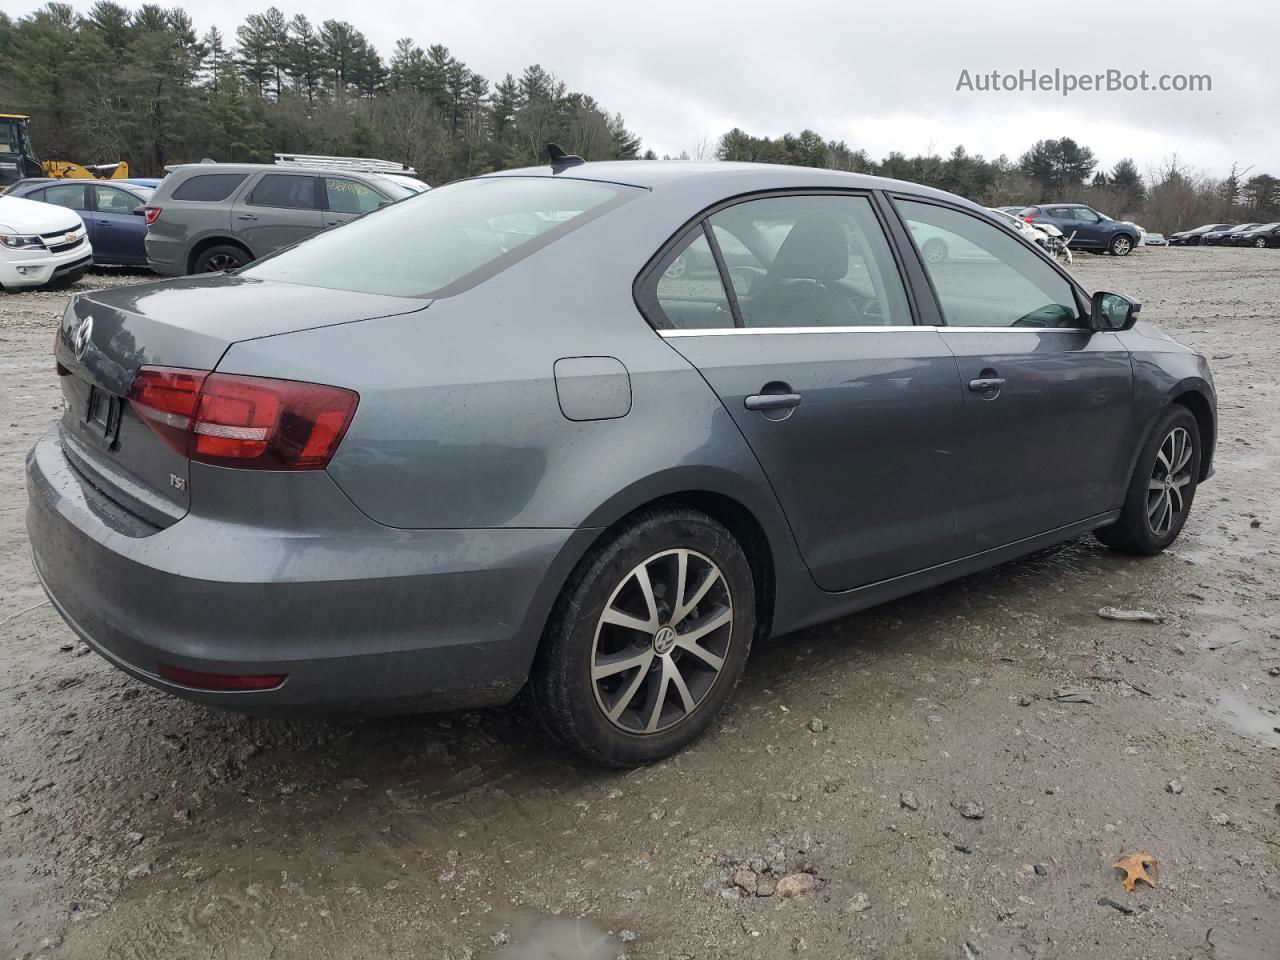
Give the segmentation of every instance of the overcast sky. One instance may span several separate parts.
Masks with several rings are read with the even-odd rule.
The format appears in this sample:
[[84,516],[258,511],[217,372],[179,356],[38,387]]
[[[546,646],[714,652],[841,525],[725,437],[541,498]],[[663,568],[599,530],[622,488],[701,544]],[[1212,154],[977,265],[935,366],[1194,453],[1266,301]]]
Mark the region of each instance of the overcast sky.
[[[937,0],[885,3],[800,0],[654,0],[622,4],[607,0],[455,0],[426,4],[412,0],[312,0],[279,2],[286,14],[350,20],[388,56],[396,39],[408,35],[423,46],[443,42],[463,61],[492,80],[539,62],[573,89],[592,94],[607,110],[621,112],[629,125],[658,154],[696,153],[734,125],[760,136],[810,128],[881,158],[888,150],[949,152],[958,142],[985,156],[1018,155],[1036,139],[1070,136],[1093,148],[1105,167],[1131,155],[1145,173],[1174,153],[1194,167],[1220,176],[1233,162],[1280,175],[1280,78],[1275,67],[1280,5],[1273,0],[1229,0],[1183,5],[1145,0],[996,0],[992,2]],[[1013,72],[1034,69],[1085,74],[1113,69],[1136,74],[1210,74],[1212,92],[1155,93],[956,92],[961,73]],[[231,39],[241,18],[270,4],[248,0],[184,3],[201,31],[215,24]],[[40,6],[33,0],[0,0],[3,9],[16,17]],[[73,7],[88,9],[90,0],[73,0]]]

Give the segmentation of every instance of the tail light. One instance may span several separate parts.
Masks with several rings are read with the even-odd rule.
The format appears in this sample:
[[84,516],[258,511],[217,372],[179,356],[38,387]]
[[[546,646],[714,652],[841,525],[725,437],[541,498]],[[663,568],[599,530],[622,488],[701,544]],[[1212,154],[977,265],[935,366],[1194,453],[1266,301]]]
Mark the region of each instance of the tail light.
[[334,455],[354,415],[359,399],[354,391],[319,384],[173,368],[144,366],[137,371],[127,396],[132,407],[147,424],[175,450],[193,460],[217,465],[270,470],[305,470],[325,468]]
[[155,223],[162,212],[162,207],[146,206],[144,209],[144,214],[145,224],[149,226]]
[[1023,220],[1028,223],[1033,223],[1039,216],[1039,211],[1034,211],[1032,212],[1025,213],[1021,216]]
[[162,678],[171,682],[196,689],[214,691],[248,691],[276,689],[282,685],[288,675],[230,675],[191,670],[160,662],[157,672]]

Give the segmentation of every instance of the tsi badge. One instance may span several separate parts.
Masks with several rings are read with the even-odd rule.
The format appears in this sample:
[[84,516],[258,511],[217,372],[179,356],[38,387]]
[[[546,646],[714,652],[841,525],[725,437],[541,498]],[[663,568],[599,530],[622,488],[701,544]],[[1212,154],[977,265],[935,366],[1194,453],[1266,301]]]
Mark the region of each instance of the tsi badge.
[[73,334],[72,343],[74,350],[74,354],[77,360],[83,359],[91,339],[94,321],[92,315],[87,315],[80,322]]
[[177,490],[184,491],[187,485],[187,479],[172,473],[170,473],[169,478],[170,485]]

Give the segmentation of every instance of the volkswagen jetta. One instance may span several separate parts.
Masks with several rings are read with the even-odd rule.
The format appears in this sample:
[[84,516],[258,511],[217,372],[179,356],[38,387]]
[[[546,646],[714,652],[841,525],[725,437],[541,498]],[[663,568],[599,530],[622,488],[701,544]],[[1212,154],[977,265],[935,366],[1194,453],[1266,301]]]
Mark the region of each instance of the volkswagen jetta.
[[[1176,538],[1212,465],[1215,396],[1206,360],[1138,316],[1139,305],[1111,292],[1089,293],[1044,254],[969,202],[922,186],[830,171],[759,165],[565,162],[458,182],[395,204],[240,270],[77,295],[67,307],[55,344],[66,411],[28,456],[29,527],[36,568],[57,609],[92,648],[133,676],[191,701],[262,714],[413,711],[505,702],[522,692],[555,736],[598,762],[625,766],[664,757],[704,731],[734,691],[752,643],[916,591],[1091,531],[1119,551],[1152,555]],[[943,238],[951,255],[925,258],[913,237]],[[668,269],[679,260],[714,265],[701,271]]]

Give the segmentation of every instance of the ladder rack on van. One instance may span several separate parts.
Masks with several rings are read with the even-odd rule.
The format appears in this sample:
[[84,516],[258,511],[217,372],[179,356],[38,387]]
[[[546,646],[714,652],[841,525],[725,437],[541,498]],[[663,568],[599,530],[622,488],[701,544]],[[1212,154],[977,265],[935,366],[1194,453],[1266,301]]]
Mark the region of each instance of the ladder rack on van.
[[379,159],[276,153],[275,158],[275,165],[340,170],[354,172],[396,174],[413,177],[417,176],[416,170],[408,165]]

